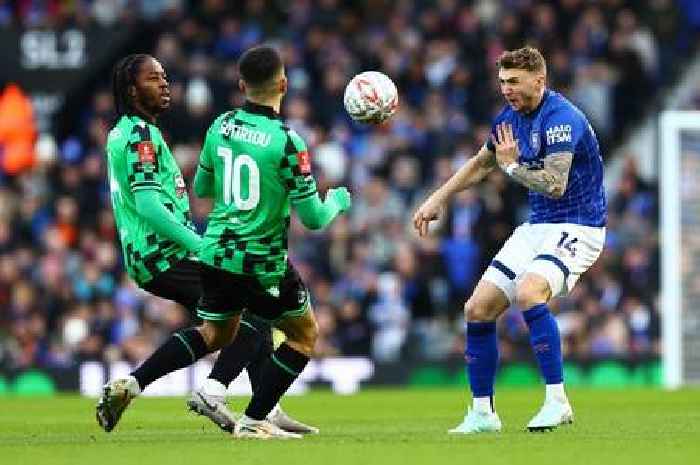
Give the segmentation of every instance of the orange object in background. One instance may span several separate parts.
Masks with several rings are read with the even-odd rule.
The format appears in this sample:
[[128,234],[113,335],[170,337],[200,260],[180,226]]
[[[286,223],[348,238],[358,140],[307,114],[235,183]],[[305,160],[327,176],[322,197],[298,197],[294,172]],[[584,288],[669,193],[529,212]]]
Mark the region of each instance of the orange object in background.
[[15,83],[9,83],[4,89],[0,89],[0,169],[8,175],[16,175],[32,168],[35,161],[34,144],[36,137],[36,128],[31,100]]

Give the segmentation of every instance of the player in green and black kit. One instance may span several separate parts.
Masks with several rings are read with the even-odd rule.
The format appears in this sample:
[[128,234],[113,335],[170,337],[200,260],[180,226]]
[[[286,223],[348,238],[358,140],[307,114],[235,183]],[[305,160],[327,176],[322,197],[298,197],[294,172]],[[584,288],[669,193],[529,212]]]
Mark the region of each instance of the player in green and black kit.
[[[195,232],[189,216],[189,203],[185,183],[178,167],[155,122],[158,115],[168,108],[170,99],[167,79],[160,63],[150,56],[141,54],[127,56],[116,65],[113,78],[114,96],[119,121],[109,134],[106,149],[113,210],[122,245],[127,272],[140,287],[154,294],[177,302],[194,312],[202,292],[199,263],[191,258],[201,246],[201,239]],[[198,358],[227,344],[233,336],[238,325],[237,318],[222,323],[220,317],[213,313],[204,318],[204,323],[199,327],[186,329],[177,333],[127,378],[115,380],[107,384],[97,407],[97,420],[107,432],[113,429],[130,400],[149,384],[167,373],[188,365]],[[246,365],[255,391],[260,385],[259,368],[273,350],[269,326],[245,322],[234,343],[223,349],[219,359],[226,359],[226,366],[235,368],[239,373]],[[207,415],[224,429],[233,431],[235,418],[226,410],[217,409],[214,401],[224,404],[225,386],[220,397],[214,396],[190,399],[190,408]],[[289,418],[277,407],[270,420],[279,426],[293,431],[314,432],[315,428],[308,427]]]
[[[274,352],[261,369],[261,388],[255,391],[245,413],[236,423],[234,434],[238,437],[261,438],[287,436],[264,419],[305,366],[313,353],[318,331],[307,289],[288,260],[287,241],[291,206],[296,211],[304,225],[311,229],[323,229],[339,214],[347,210],[351,202],[349,192],[343,187],[329,190],[324,201],[320,199],[311,170],[310,158],[303,140],[279,118],[280,104],[288,86],[280,55],[271,47],[256,47],[245,52],[239,61],[240,85],[248,100],[243,107],[225,113],[216,119],[209,129],[201,154],[195,181],[195,194],[215,199],[199,255],[202,264],[203,301],[198,313],[202,318],[225,317],[233,318],[245,310],[265,319],[285,333],[287,339]],[[232,369],[228,376],[237,376]]]

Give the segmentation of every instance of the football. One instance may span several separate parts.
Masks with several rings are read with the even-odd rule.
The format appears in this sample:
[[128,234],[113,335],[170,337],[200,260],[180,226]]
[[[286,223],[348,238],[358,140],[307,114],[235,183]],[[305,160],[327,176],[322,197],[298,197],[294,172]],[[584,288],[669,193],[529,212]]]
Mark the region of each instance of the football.
[[347,85],[344,94],[344,107],[352,119],[359,122],[376,124],[385,122],[395,113],[398,107],[398,96],[397,89],[393,81],[383,73],[375,71],[365,71],[353,77]]

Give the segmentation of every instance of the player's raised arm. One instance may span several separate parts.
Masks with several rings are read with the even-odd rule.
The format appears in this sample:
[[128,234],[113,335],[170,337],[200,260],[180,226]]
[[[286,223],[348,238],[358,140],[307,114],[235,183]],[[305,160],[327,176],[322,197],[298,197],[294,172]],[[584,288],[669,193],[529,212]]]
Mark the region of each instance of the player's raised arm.
[[322,229],[329,225],[337,215],[346,211],[350,208],[351,202],[351,197],[348,191],[344,186],[327,190],[325,201],[321,201],[320,197],[317,193],[310,197],[293,203],[296,211],[305,227],[312,230]]
[[280,173],[289,188],[289,196],[291,203],[305,227],[314,230],[322,229],[329,225],[337,215],[348,210],[351,205],[351,196],[345,187],[329,189],[323,202],[317,191],[316,181],[311,173],[310,156],[302,139],[294,131],[288,131],[288,146],[291,152],[284,155],[280,167]]
[[413,222],[415,228],[421,237],[427,235],[429,223],[439,218],[446,204],[454,194],[469,188],[481,181],[497,166],[496,159],[493,152],[487,148],[486,143],[477,153],[475,156],[470,159],[441,187],[431,194],[417,210],[414,215]]
[[519,152],[517,142],[514,137],[511,125],[503,123],[496,126],[496,135],[491,140],[496,150],[496,158],[500,167],[510,176],[518,182],[529,189],[555,199],[560,198],[564,195],[568,182],[569,173],[573,159],[572,151],[565,150],[553,153],[543,159],[543,169],[531,169],[518,163]]

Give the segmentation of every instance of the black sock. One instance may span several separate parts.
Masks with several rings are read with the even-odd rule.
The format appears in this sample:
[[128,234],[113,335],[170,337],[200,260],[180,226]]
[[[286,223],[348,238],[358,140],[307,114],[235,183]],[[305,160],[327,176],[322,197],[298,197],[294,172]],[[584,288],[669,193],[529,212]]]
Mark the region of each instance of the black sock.
[[[255,358],[262,342],[261,335],[257,329],[242,321],[235,338],[233,342],[222,349],[210,373],[209,378],[216,380],[226,387],[252,362],[251,358]],[[251,376],[251,384],[253,380]]]
[[270,356],[274,350],[272,337],[270,328],[262,328],[258,327],[259,335],[259,345],[246,368],[251,384],[252,392],[254,393],[258,391],[260,387],[263,368],[268,361]]
[[139,367],[132,374],[138,382],[141,390],[156,380],[172,372],[190,365],[200,358],[210,352],[200,332],[195,328],[188,328],[175,333],[162,345]]
[[262,367],[259,388],[254,394],[245,412],[248,417],[258,420],[264,419],[276,404],[292,383],[304,369],[309,360],[307,356],[293,349],[284,342],[270,357]]

